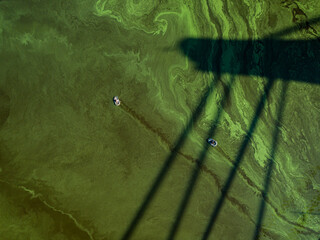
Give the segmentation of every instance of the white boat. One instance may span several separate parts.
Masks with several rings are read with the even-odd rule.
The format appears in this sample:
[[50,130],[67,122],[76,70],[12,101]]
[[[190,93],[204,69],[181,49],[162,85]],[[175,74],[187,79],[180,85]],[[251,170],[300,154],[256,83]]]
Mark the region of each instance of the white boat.
[[212,147],[216,147],[218,145],[217,141],[211,138],[207,139],[207,141]]
[[115,96],[114,98],[113,96],[113,101],[116,106],[119,106],[121,102],[120,101],[118,97],[119,96]]

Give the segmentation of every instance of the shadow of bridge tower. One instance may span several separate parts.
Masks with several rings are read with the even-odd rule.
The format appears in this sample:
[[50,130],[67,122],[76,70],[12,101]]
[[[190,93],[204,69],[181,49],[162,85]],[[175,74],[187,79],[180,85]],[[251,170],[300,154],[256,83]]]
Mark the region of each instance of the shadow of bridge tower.
[[[283,40],[273,38],[296,31],[298,27],[294,27],[272,35],[268,38],[257,40],[233,40],[188,38],[181,41],[180,44],[181,51],[195,63],[198,70],[215,73],[218,69],[221,74],[226,73],[237,75],[255,76],[264,77],[268,79],[264,92],[256,108],[255,114],[251,122],[250,126],[239,150],[233,167],[231,170],[212,213],[205,231],[203,235],[202,240],[208,239],[216,221],[243,157],[245,151],[254,131],[260,115],[263,109],[276,79],[280,79],[284,81],[278,113],[272,143],[272,147],[268,161],[267,173],[265,178],[264,189],[261,194],[262,198],[258,214],[254,236],[255,240],[259,239],[265,208],[271,177],[279,134],[279,125],[281,121],[285,103],[285,98],[288,85],[288,81],[297,81],[312,84],[320,84],[320,39],[312,40]],[[224,62],[223,54],[219,65],[212,64],[217,55],[211,51],[218,44],[222,46],[222,53],[230,53],[236,58],[232,65]],[[320,21],[320,18],[315,18],[309,22],[315,23]]]
[[[260,115],[276,78],[286,81],[298,81],[313,84],[319,84],[320,60],[320,40],[278,40],[275,38],[297,31],[300,27],[293,27],[271,35],[267,38],[259,40],[234,40],[212,39],[200,39],[190,38],[182,40],[180,44],[181,51],[188,57],[196,63],[197,69],[206,72],[213,72],[215,77],[190,118],[184,130],[175,143],[170,155],[168,156],[145,198],[121,239],[126,240],[130,238],[148,208],[170,167],[174,161],[179,150],[183,145],[194,124],[198,121],[199,116],[206,104],[208,98],[219,81],[221,74],[226,73],[234,75],[246,75],[266,77],[268,81],[265,87],[264,92],[258,104],[253,118],[239,150],[233,167],[230,171],[228,178],[225,183],[220,197],[212,213],[202,239],[205,240],[209,237],[210,233],[219,214],[228,191],[230,188],[245,151],[254,131]],[[264,189],[260,206],[259,214],[254,235],[254,239],[258,239],[263,217],[268,190],[270,181],[275,150],[278,139],[278,128],[275,128],[271,153],[272,152],[267,175],[265,179]],[[180,206],[177,212],[176,219],[169,233],[168,239],[173,239],[178,228],[191,194],[197,178],[199,169],[195,170],[189,181],[189,185],[186,190]],[[233,81],[228,87],[223,101],[218,111],[218,115],[209,131],[208,136],[214,132],[217,123],[220,117],[220,112],[226,98],[228,98],[231,86]],[[236,59],[232,65],[225,62],[223,56],[224,52],[232,52]],[[207,151],[208,147],[205,148],[200,155],[200,160],[198,164],[198,168],[200,167]],[[287,85],[284,85],[281,99],[284,101]],[[308,24],[316,23],[320,21],[320,17],[309,21]],[[281,121],[281,116],[278,112],[278,122]]]

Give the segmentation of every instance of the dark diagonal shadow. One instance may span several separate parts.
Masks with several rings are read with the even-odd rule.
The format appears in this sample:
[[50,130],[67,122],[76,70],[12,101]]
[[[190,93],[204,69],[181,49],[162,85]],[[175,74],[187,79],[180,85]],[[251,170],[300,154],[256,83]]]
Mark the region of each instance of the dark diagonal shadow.
[[[271,179],[274,163],[275,156],[279,138],[279,128],[280,128],[284,110],[286,102],[286,97],[288,86],[288,82],[284,82],[281,96],[280,101],[280,105],[277,116],[276,124],[273,137],[270,157],[267,164],[267,172],[265,178],[264,189],[262,192],[262,198],[260,204],[253,240],[259,240],[266,206]],[[320,16],[309,21],[308,21],[297,26],[274,33],[269,37],[271,38],[280,37],[295,32],[300,29],[303,28],[307,29],[311,28],[310,24],[317,23],[320,21]],[[317,63],[320,61],[318,53],[314,59]],[[311,83],[319,83],[319,81],[311,81]],[[318,78],[317,74],[312,78]],[[316,39],[320,42],[320,38]],[[283,71],[288,71],[287,69]]]
[[281,93],[280,102],[280,108],[279,106],[277,117],[276,124],[273,137],[270,158],[268,159],[267,168],[267,173],[265,177],[265,180],[264,189],[262,193],[262,198],[260,204],[257,221],[254,235],[253,240],[258,240],[260,236],[260,232],[264,215],[266,205],[267,197],[269,189],[274,162],[276,150],[278,142],[279,136],[279,128],[281,124],[283,114],[286,101],[285,100],[288,86],[288,82],[284,82],[283,84],[283,88]]
[[320,212],[309,212],[295,211],[290,212],[293,213],[301,215],[320,215]]
[[[128,240],[136,228],[157,191],[170,167],[174,161],[179,150],[183,145],[192,127],[197,121],[201,113],[221,74],[226,73],[233,75],[248,75],[266,77],[270,79],[265,87],[265,91],[262,96],[257,106],[256,111],[248,131],[240,148],[233,167],[230,171],[229,176],[222,190],[222,193],[214,209],[202,239],[207,239],[217,218],[225,198],[233,180],[257,123],[259,117],[263,109],[275,79],[280,78],[286,81],[297,81],[314,84],[320,84],[320,49],[318,40],[281,40],[272,39],[298,30],[302,26],[286,29],[272,35],[265,39],[259,40],[233,40],[211,39],[197,39],[191,38],[185,39],[181,42],[180,46],[184,54],[194,61],[197,65],[197,69],[204,72],[212,72],[215,76],[194,112],[188,122],[185,128],[175,143],[171,153],[165,161],[160,171],[156,177],[150,189],[129,225],[121,240]],[[188,186],[181,204],[178,210],[176,220],[169,234],[169,239],[173,239],[188,202],[189,197],[195,184],[198,173],[195,169]],[[225,62],[228,58],[224,59],[222,56],[224,52],[233,52],[236,54],[235,61],[230,64]],[[306,24],[316,23],[320,21],[320,17],[310,20]],[[200,159],[204,157],[209,145],[207,144],[201,155]],[[259,58],[262,52],[265,57]],[[214,132],[214,127],[210,131]],[[262,222],[262,218],[258,221]]]
[[[230,52],[230,48],[236,46],[234,50],[236,56],[240,53],[244,54],[244,63],[235,62],[234,64],[224,64],[223,59],[220,63],[222,66],[209,64],[212,62],[212,54],[208,55],[206,48],[211,45],[215,45],[215,42],[220,40],[204,40],[196,41],[188,39],[182,41],[181,44],[182,51],[191,52],[190,57],[197,62],[197,68],[206,71],[216,72],[217,66],[221,72],[227,69],[230,74],[238,74],[244,72],[248,69],[245,60],[253,56],[247,56],[249,51],[244,51],[248,46],[247,42],[230,43],[230,41],[222,41],[222,49],[229,48],[225,50]],[[207,239],[219,214],[225,199],[234,179],[235,175],[240,164],[246,149],[254,131],[259,118],[274,82],[274,76],[267,83],[261,98],[258,104],[250,126],[240,148],[233,167],[230,171],[227,181],[221,191],[222,191],[221,195],[214,209],[202,238],[203,240]],[[273,53],[268,51],[268,49],[272,49],[274,42],[266,40],[262,44],[266,50],[261,52],[263,56],[261,66],[259,70],[262,76],[267,76],[271,71],[270,76],[274,75],[272,71]],[[184,208],[182,204],[181,209]],[[174,226],[173,229],[178,228]]]
[[[214,208],[202,238],[204,240],[208,238],[216,221],[243,157],[265,104],[275,80],[280,78],[287,83],[289,81],[297,81],[312,84],[320,84],[320,41],[316,40],[291,40],[271,39],[271,36],[267,38],[259,40],[232,40],[210,39],[200,39],[188,38],[181,41],[180,46],[183,52],[188,52],[188,56],[195,62],[197,69],[206,72],[216,72],[218,66],[220,74],[227,73],[234,75],[240,75],[264,77],[268,79],[264,92],[256,108],[255,113],[236,157],[233,168],[231,169],[220,196]],[[232,64],[227,64],[222,56],[220,65],[212,65],[212,55],[207,52],[208,46],[216,44],[216,41],[222,42],[222,53],[231,53],[236,56]],[[177,215],[178,220],[174,224],[172,232],[170,236],[174,236],[174,233],[178,226],[183,213],[187,200],[183,200],[182,205]],[[265,200],[261,205],[256,228],[256,234],[260,232],[264,209]],[[266,195],[268,190],[273,165],[273,161],[269,166],[265,182],[265,189],[263,194]],[[288,34],[301,28],[301,26],[283,30],[272,35],[272,37],[278,37],[284,34]],[[271,154],[273,159],[278,139],[278,134],[276,131],[273,138],[273,144]],[[312,23],[320,22],[320,17],[311,20],[304,25],[308,27]],[[191,192],[192,186],[187,191]],[[283,101],[280,105],[284,105]]]
[[212,213],[205,231],[203,235],[202,240],[204,240],[208,239],[210,233],[223,205],[225,199],[234,179],[236,173],[249,142],[251,138],[257,123],[260,115],[265,105],[265,103],[268,97],[274,81],[272,78],[271,81],[270,79],[265,87],[264,93],[260,100],[260,101],[256,109],[255,114],[248,131],[244,138],[244,139],[237,156],[233,167],[230,172],[227,180],[221,191],[222,192],[220,197],[218,200],[217,204],[215,206],[213,213]]
[[[201,100],[199,104],[193,113],[186,126],[184,130],[181,134],[179,138],[174,145],[174,147],[171,151],[171,153],[166,160],[155,180],[150,190],[147,194],[143,202],[134,217],[122,238],[122,240],[128,240],[131,236],[152,200],[155,194],[163,181],[164,178],[170,167],[174,161],[177,155],[179,150],[183,145],[190,131],[199,118],[200,114],[205,106],[208,98],[211,94],[217,82],[218,77],[216,77],[221,75],[219,73],[214,75],[214,80],[210,83],[208,88]],[[219,60],[221,55],[221,42],[219,41],[214,45],[210,45],[210,50],[208,47],[209,55],[215,53],[217,57],[215,58],[215,62],[211,62],[211,64],[219,64]],[[187,51],[186,53],[187,57],[188,55]]]
[[317,17],[301,23],[295,26],[285,29],[279,31],[271,34],[267,37],[272,39],[289,35],[289,34],[294,33],[302,29],[303,28],[307,29],[310,28],[310,24],[315,24],[320,22],[320,17]]
[[[173,240],[178,229],[182,218],[186,209],[198,177],[202,165],[203,165],[205,157],[209,148],[211,148],[211,146],[206,142],[204,142],[204,148],[202,152],[200,154],[197,164],[198,164],[194,169],[192,174],[189,180],[188,186],[186,190],[183,198],[179,208],[176,215],[175,221],[169,233],[168,240]],[[208,132],[207,138],[205,140],[213,136],[214,136],[215,130],[220,120],[222,112],[224,108],[225,103],[228,102],[229,96],[234,80],[234,76],[232,76],[229,84],[226,89],[224,98],[223,99],[218,109],[218,112],[214,120],[211,125],[211,127]]]

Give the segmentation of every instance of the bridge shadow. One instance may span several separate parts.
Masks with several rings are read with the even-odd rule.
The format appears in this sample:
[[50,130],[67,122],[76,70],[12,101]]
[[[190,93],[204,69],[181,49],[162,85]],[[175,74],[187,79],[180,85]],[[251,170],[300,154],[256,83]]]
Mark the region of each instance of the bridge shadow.
[[[222,41],[222,53],[232,52],[236,57],[232,64],[225,63],[222,58],[221,66],[219,66],[221,73],[228,73],[234,75],[246,75],[280,79],[287,81],[297,81],[312,84],[320,84],[320,68],[319,64],[320,54],[320,41],[316,40],[276,40],[272,39],[252,40],[240,40],[202,39],[188,38],[181,41],[180,46],[183,53],[196,63],[196,68],[205,72],[217,72],[217,66],[212,63],[212,57],[215,58],[215,56],[211,56],[209,50],[215,45],[217,41]],[[266,65],[265,60],[270,58],[272,55],[272,61],[268,67],[269,71],[265,69]],[[260,57],[264,55],[266,57]]]
[[[231,186],[236,173],[255,128],[275,80],[280,78],[286,81],[298,81],[313,84],[319,84],[320,54],[320,42],[316,40],[277,40],[273,39],[251,40],[246,41],[242,40],[201,39],[189,38],[181,41],[180,46],[181,52],[194,61],[198,70],[206,72],[213,72],[214,78],[201,100],[188,121],[186,126],[173,146],[171,153],[167,158],[155,179],[150,189],[121,239],[124,240],[130,239],[132,235],[153,199],[163,180],[183,145],[192,128],[197,122],[201,113],[207,102],[208,98],[216,87],[222,73],[228,73],[234,75],[246,75],[267,77],[268,81],[257,107],[249,128],[244,138],[233,166],[230,172],[219,199],[212,213],[205,231],[202,237],[203,240],[208,238],[221,209],[228,191]],[[169,233],[169,240],[173,239],[178,228],[184,212],[186,208],[197,178],[202,164],[208,149],[208,144],[205,144],[204,150],[200,154],[198,165],[194,170],[189,180],[189,183],[177,212],[175,221]],[[265,182],[265,188],[262,199],[255,232],[255,237],[259,236],[265,205],[265,200],[268,190],[272,170],[273,160],[269,165],[268,171]],[[228,87],[216,117],[208,133],[208,137],[214,135],[215,128],[220,118],[225,99],[228,99],[230,90],[233,81]],[[297,30],[295,28],[291,28],[278,33],[279,35]],[[275,131],[273,141],[276,142],[279,134]],[[318,22],[320,18],[315,19],[309,22]],[[233,58],[225,57],[231,54]],[[275,142],[272,149],[275,149]]]
[[[255,229],[254,235],[254,239],[258,239],[260,234],[265,209],[265,205],[269,188],[271,176],[279,133],[278,125],[281,121],[282,117],[283,108],[285,104],[285,97],[287,89],[288,81],[296,81],[311,84],[320,84],[320,40],[280,40],[267,38],[260,40],[233,40],[211,39],[203,39],[187,38],[180,42],[181,51],[192,60],[194,61],[197,69],[206,72],[216,72],[218,68],[221,73],[228,73],[234,75],[246,75],[264,77],[268,79],[264,92],[258,104],[253,118],[239,150],[234,165],[230,171],[220,196],[211,215],[201,240],[207,240],[213,228],[235,176],[249,142],[255,129],[256,125],[270,93],[271,88],[274,84],[275,79],[282,79],[285,83],[281,97],[280,108],[278,112],[276,128],[273,137],[270,158],[267,165],[267,171]],[[211,51],[218,42],[222,45],[222,53],[221,62],[217,65],[213,64],[216,55]],[[224,53],[237,56],[231,65],[229,59],[224,57]],[[296,28],[291,28],[275,34],[274,37],[284,33],[289,33],[296,30]],[[319,22],[320,18],[316,18],[310,22]],[[183,203],[187,200],[182,200]]]

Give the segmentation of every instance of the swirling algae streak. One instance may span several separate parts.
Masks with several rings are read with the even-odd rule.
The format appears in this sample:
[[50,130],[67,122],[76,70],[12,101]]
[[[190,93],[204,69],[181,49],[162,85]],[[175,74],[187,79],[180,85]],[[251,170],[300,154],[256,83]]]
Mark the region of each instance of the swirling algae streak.
[[[157,129],[151,126],[143,117],[138,114],[131,108],[122,101],[120,108],[123,110],[148,130],[157,135],[163,144],[171,151],[175,148],[172,145],[166,138],[164,134]],[[300,231],[300,233],[305,235],[314,234],[320,234],[319,232],[307,227],[295,222],[289,220],[282,214],[279,211],[274,205],[268,198],[264,198],[264,199],[274,211],[278,217],[290,224],[303,229],[307,231],[304,232]],[[189,161],[198,165],[202,171],[210,175],[214,179],[217,186],[221,192],[222,186],[219,180],[217,175],[211,170],[203,164],[200,167],[198,160],[192,157],[179,151],[177,153],[182,156]],[[248,217],[251,222],[255,224],[255,222],[250,216],[248,211],[248,207],[244,204],[240,202],[235,198],[228,195],[226,197],[232,204],[237,206],[240,211]],[[261,194],[263,190],[256,185],[245,173],[244,170],[239,167],[238,172],[247,183],[256,193],[256,195],[262,197]],[[234,163],[232,160],[225,152],[221,147],[217,147],[217,151],[221,154],[232,164]],[[271,236],[263,227],[261,230],[262,233],[271,237]]]
[[31,199],[36,199],[40,201],[43,205],[49,209],[62,215],[70,219],[78,229],[86,235],[88,236],[88,239],[93,240],[94,240],[93,236],[92,235],[89,231],[89,230],[85,228],[82,224],[78,222],[74,216],[61,210],[57,209],[53,206],[48,203],[43,199],[42,198],[40,193],[36,194],[33,190],[29,189],[26,187],[21,185],[19,186],[14,185],[6,181],[4,181],[0,179],[0,183],[1,183],[10,187],[11,188],[16,188],[25,192],[26,192],[31,195]]
[[[142,125],[149,131],[158,136],[161,141],[168,149],[172,151],[172,143],[170,143],[163,133],[149,124],[143,117],[139,115],[132,109],[123,102],[121,106],[120,105],[120,110],[123,110]],[[89,231],[82,226],[72,215],[61,210],[57,209],[53,206],[49,204],[40,196],[33,191],[23,186],[20,186],[19,189],[29,193],[32,198],[36,198],[40,200],[44,205],[53,211],[61,214],[71,219],[78,228],[87,233],[89,239],[93,239],[93,238]],[[275,207],[269,199],[264,199],[273,209],[277,216],[289,223],[295,226],[297,226],[306,230],[303,234],[320,233],[289,220],[283,215]],[[258,196],[261,196],[262,189],[261,189],[245,174],[244,169],[238,168],[238,172],[251,188],[255,191]],[[235,205],[254,223],[254,221],[248,213],[246,205],[241,203],[236,199],[232,197],[227,195],[226,197],[231,203]],[[219,180],[217,176],[214,172],[204,165],[202,165],[201,170],[206,173],[213,177],[217,186],[221,191],[222,185]],[[97,28],[103,28],[103,25],[95,24],[95,21],[81,21],[76,17],[72,17],[75,23],[78,21],[82,23],[86,26],[91,26]],[[177,152],[182,156],[193,164],[199,164],[198,160],[192,157],[181,152]],[[215,149],[222,154],[231,164],[234,164],[232,160],[221,147]],[[211,19],[214,19],[213,15],[211,11],[209,12]],[[262,232],[267,235],[266,230],[262,229]],[[222,36],[221,28],[218,35]],[[114,15],[116,20],[119,20],[118,16]],[[158,32],[162,32],[160,26]],[[144,31],[148,33],[152,33],[152,31],[146,31]],[[208,0],[207,1],[207,5],[210,5]],[[109,16],[112,17],[111,11]],[[219,24],[215,25],[219,27]],[[98,1],[100,4],[101,0]],[[213,22],[218,22],[214,20]]]

